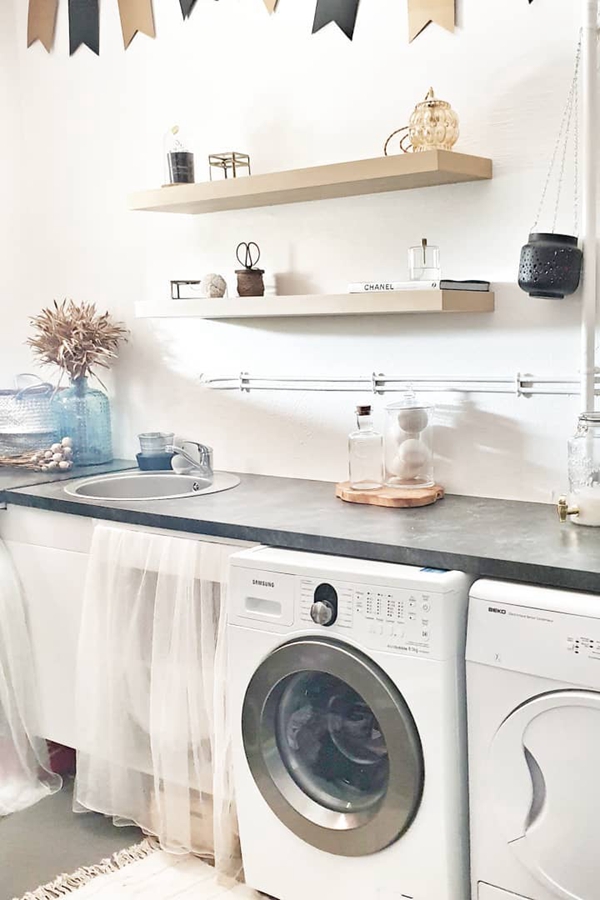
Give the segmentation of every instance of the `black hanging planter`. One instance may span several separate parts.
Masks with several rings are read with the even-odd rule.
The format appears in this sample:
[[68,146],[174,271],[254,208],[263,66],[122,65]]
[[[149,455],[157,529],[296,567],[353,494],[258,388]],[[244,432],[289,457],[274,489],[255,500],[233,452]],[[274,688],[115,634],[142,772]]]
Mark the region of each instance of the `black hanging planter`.
[[574,236],[549,233],[532,233],[529,237],[529,243],[522,247],[518,280],[519,286],[532,297],[561,299],[575,292],[579,286],[582,270],[583,254],[578,245],[578,239]]
[[[576,55],[574,73],[556,143],[535,221],[529,236],[529,242],[522,248],[520,262],[518,280],[520,288],[534,298],[563,298],[574,293],[580,285],[583,262],[583,253],[578,245],[578,238],[572,234],[559,234],[555,232],[560,206],[566,161],[571,142],[574,157],[573,218],[573,232],[577,234],[579,217],[578,150],[580,145],[578,129],[579,78],[582,49],[582,36],[580,35]],[[548,200],[554,172],[558,172],[558,178],[551,233],[536,230]]]

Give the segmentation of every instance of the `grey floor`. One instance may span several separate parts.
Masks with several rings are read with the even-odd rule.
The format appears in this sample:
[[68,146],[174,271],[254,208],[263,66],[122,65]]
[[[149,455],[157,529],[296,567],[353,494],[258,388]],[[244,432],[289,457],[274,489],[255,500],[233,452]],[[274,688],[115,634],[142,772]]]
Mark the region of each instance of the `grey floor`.
[[13,900],[64,873],[71,873],[81,866],[94,864],[118,851],[143,839],[141,832],[134,827],[116,828],[110,819],[94,814],[76,814],[72,812],[72,781],[65,781],[63,790],[22,812],[0,819],[0,900]]

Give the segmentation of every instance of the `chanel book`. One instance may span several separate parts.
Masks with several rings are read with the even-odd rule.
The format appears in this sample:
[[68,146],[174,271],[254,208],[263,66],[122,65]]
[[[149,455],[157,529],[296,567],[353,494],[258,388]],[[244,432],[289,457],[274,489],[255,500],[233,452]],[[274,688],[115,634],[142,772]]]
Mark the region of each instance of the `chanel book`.
[[386,292],[403,291],[434,290],[440,290],[440,281],[409,281],[407,282],[370,282],[350,283],[348,286],[348,293],[354,293]]

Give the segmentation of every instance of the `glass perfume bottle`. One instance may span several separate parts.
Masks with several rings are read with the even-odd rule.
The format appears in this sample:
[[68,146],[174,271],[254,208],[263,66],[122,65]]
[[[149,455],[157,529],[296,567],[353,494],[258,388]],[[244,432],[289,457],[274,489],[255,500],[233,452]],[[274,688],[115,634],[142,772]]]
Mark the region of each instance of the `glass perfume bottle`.
[[348,440],[349,458],[349,477],[351,489],[359,490],[374,490],[383,486],[383,436],[374,429],[371,406],[357,406],[356,410],[357,420],[357,430],[350,433]]
[[441,277],[440,250],[437,246],[429,245],[427,239],[423,238],[420,246],[417,246],[409,248],[409,277],[411,281],[439,281]]

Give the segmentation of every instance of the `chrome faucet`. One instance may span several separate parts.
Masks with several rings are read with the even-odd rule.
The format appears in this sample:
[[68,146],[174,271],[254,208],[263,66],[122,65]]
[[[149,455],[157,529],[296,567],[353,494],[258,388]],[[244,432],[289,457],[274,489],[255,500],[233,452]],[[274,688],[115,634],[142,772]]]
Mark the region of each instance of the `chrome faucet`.
[[[181,444],[185,446],[179,446],[174,444],[166,446],[166,450],[182,457],[192,466],[194,472],[199,472],[203,477],[208,478],[212,482],[214,474],[213,469],[213,451],[211,447],[194,441],[182,440]],[[192,445],[197,450],[198,458],[196,458],[185,450],[186,445]]]

